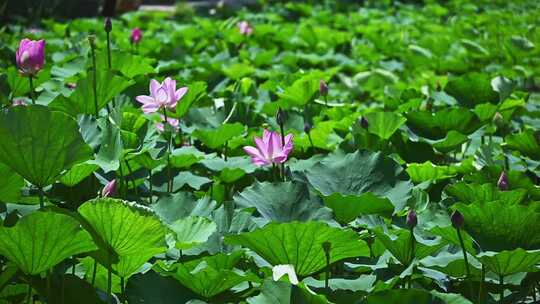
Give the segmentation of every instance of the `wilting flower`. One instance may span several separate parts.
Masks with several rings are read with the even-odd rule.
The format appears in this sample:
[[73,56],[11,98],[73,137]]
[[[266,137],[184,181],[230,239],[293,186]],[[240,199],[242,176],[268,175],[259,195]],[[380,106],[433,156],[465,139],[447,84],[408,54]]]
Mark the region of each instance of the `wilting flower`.
[[36,74],[41,70],[45,62],[45,40],[41,40],[35,41],[26,38],[20,41],[19,47],[16,53],[16,62],[20,73],[26,76],[32,76]]
[[288,134],[284,139],[285,144],[282,146],[282,136],[277,132],[269,131],[265,129],[262,138],[254,137],[256,147],[248,146],[243,148],[246,153],[250,155],[253,163],[258,166],[270,165],[271,164],[280,164],[285,162],[293,148],[292,138],[292,134]]
[[14,99],[12,103],[12,106],[26,106],[27,104],[25,100],[23,99]]
[[116,194],[117,186],[117,184],[116,179],[113,179],[104,186],[101,193],[102,197],[108,197],[112,196]]
[[502,171],[497,183],[498,188],[502,191],[505,191],[509,189],[509,184],[508,177],[505,171]]
[[142,31],[140,28],[136,27],[135,29],[134,27],[131,33],[130,39],[131,43],[138,44],[142,39]]
[[[167,117],[166,121],[173,129],[177,130],[179,127],[179,121],[180,120],[169,117]],[[164,132],[165,126],[164,128],[165,116],[163,115],[161,115],[161,122],[157,123],[156,126],[156,130],[157,128],[160,132]]]
[[242,21],[237,24],[240,34],[245,35],[247,36],[252,34],[253,33],[253,29],[250,24],[246,21]]
[[328,94],[328,86],[324,80],[320,80],[319,88],[319,92],[321,96],[327,96]]
[[453,212],[451,216],[451,222],[453,227],[457,229],[461,228],[463,226],[464,222],[464,218],[462,214],[457,210]]
[[142,109],[144,113],[151,113],[156,112],[163,108],[170,109],[174,109],[178,101],[185,95],[188,90],[188,87],[183,87],[177,90],[176,89],[176,81],[168,77],[160,84],[157,80],[152,79],[149,86],[150,96],[142,95],[137,96],[136,99],[139,102],[143,104]]
[[417,215],[415,211],[413,210],[411,210],[408,214],[407,216],[406,223],[411,229],[417,226],[418,222]]

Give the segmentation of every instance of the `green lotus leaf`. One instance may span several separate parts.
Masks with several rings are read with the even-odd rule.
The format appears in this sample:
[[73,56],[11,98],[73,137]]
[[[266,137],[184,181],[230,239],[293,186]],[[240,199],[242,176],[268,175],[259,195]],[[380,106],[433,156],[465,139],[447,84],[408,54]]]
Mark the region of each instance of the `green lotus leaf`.
[[430,161],[428,161],[420,164],[416,163],[409,163],[406,170],[410,177],[413,182],[418,183],[429,181],[436,182],[442,180],[451,178],[458,174],[457,169],[451,166],[443,166],[435,165]]
[[170,229],[176,234],[176,248],[183,250],[191,248],[199,244],[206,242],[211,235],[216,231],[217,227],[215,223],[207,218],[194,216],[190,216],[176,221],[170,225]]
[[371,112],[364,115],[368,122],[369,122],[368,129],[369,132],[376,135],[382,139],[387,140],[408,120],[399,114],[392,112]]
[[491,251],[512,250],[518,248],[522,248],[528,250],[540,249],[540,227],[538,224],[540,221],[540,212],[538,212],[538,203],[533,203],[528,206],[518,205],[509,205],[505,203],[495,201],[495,202],[484,203],[480,202],[467,205],[460,203],[452,206],[463,214],[465,221],[465,229],[481,247],[485,251]]
[[82,229],[78,221],[69,216],[52,212],[35,212],[21,218],[14,227],[0,227],[0,253],[12,261],[26,274],[35,275],[50,269],[68,257],[79,254],[93,251],[98,249],[88,232]]
[[12,202],[20,198],[21,194],[21,188],[25,185],[25,181],[21,176],[17,174],[10,168],[4,164],[0,163],[0,176],[2,177],[2,181],[0,184],[0,202]]
[[511,204],[517,204],[523,201],[526,197],[527,191],[524,189],[518,189],[510,191],[501,191],[492,183],[478,185],[480,184],[469,184],[464,182],[460,182],[455,184],[447,186],[445,190],[446,193],[456,198],[460,202],[469,204],[476,202],[484,202],[499,201]]
[[540,160],[540,146],[534,131],[529,129],[528,129],[516,134],[511,134],[505,137],[505,142],[507,146],[511,149],[516,150],[520,152],[524,155],[536,160]]
[[504,276],[522,272],[539,271],[535,266],[540,262],[540,250],[529,251],[519,248],[516,249],[510,251],[504,250],[506,251],[497,252],[489,251],[480,253],[477,257],[488,269],[500,276]]
[[498,93],[494,91],[491,85],[491,77],[488,75],[475,72],[473,72],[450,79],[445,88],[445,92],[457,99],[460,104],[470,107],[473,107],[477,104],[489,102],[492,103],[496,103],[499,101],[499,97]]
[[64,173],[60,179],[60,182],[67,186],[73,187],[90,175],[100,167],[94,164],[85,163],[81,163],[74,166],[65,173]]
[[243,124],[237,123],[231,124],[224,124],[220,126],[216,129],[208,129],[204,130],[198,129],[193,132],[193,136],[202,141],[208,148],[214,149],[223,147],[226,142],[234,137],[239,136],[243,133],[245,128]]
[[336,219],[342,223],[348,223],[352,221],[356,218],[361,215],[377,214],[385,216],[390,216],[394,210],[394,205],[386,198],[380,198],[369,192],[359,195],[344,195],[337,193],[323,197],[324,202],[328,207],[332,209],[336,217]]
[[377,238],[392,255],[403,265],[409,265],[414,258],[421,259],[432,254],[444,246],[446,243],[435,241],[429,241],[423,240],[415,236],[416,240],[415,246],[414,257],[410,255],[412,254],[411,245],[411,232],[406,229],[398,229],[388,233],[383,232],[380,228],[373,229],[373,231]]
[[243,258],[243,251],[236,251],[229,255],[220,253],[216,255],[202,258],[183,263],[176,263],[171,265],[167,265],[160,260],[153,268],[163,276],[170,276],[176,279],[182,284],[201,296],[206,298],[210,298],[223,292],[239,284],[248,280],[248,277],[234,270],[234,266]]
[[76,121],[63,113],[52,111],[44,106],[28,106],[24,107],[14,107],[0,113],[0,162],[2,162],[37,187],[45,187],[56,181],[62,171],[69,169],[74,165],[88,160],[92,155],[92,150],[84,141],[80,133]]
[[471,110],[453,107],[434,112],[422,111],[413,111],[406,113],[407,125],[416,133],[424,137],[435,140],[439,140],[445,138],[448,132],[453,130],[465,135],[470,134],[480,127],[480,122],[477,116]]
[[399,165],[393,160],[385,156],[379,152],[376,153],[363,150],[340,157],[330,156],[317,163],[306,171],[306,175],[309,182],[312,186],[324,196],[329,196],[335,193],[346,195],[360,195],[365,193],[369,193],[380,198],[387,198],[394,205],[396,210],[401,210],[410,196],[410,191],[412,184],[409,180],[407,175]]
[[368,304],[393,303],[408,304],[433,304],[437,303],[444,304],[473,304],[461,295],[449,293],[441,293],[434,291],[429,291],[418,289],[394,289],[392,290],[385,290],[376,292],[368,296],[366,301],[363,303]]
[[256,182],[256,183],[240,192],[234,198],[235,203],[243,208],[255,207],[260,215],[265,219],[269,221],[280,222],[303,221],[331,219],[331,217],[329,213],[316,198],[311,197],[307,187],[298,183],[286,182],[280,183]]
[[357,234],[351,230],[331,227],[321,222],[291,222],[289,223],[271,223],[254,231],[225,237],[225,242],[232,245],[240,245],[256,252],[272,265],[278,265],[289,264],[293,266],[299,276],[307,276],[324,268],[326,264],[325,253],[323,247],[323,243],[327,242],[331,243],[330,264],[346,258],[365,256],[369,256],[369,249],[366,243],[358,238]]
[[165,251],[165,239],[166,229],[151,210],[136,204],[117,199],[105,198],[101,198],[88,201],[80,206],[78,210],[81,215],[88,223],[100,239],[121,258],[125,256],[135,255],[153,248],[162,248],[161,252]]

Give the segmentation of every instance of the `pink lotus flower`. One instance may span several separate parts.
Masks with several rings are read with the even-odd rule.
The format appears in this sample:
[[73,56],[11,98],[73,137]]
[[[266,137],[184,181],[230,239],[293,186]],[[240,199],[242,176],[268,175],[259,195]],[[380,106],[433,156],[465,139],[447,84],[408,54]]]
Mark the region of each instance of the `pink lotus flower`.
[[104,186],[101,193],[102,197],[108,197],[112,196],[116,194],[117,184],[116,179],[113,179]]
[[20,73],[26,76],[32,76],[36,74],[41,70],[45,62],[45,40],[34,41],[26,38],[20,41],[19,47],[16,53],[16,62]]
[[242,21],[237,24],[240,34],[248,36],[252,34],[253,33],[253,29],[250,24],[246,21]]
[[[180,120],[168,117],[167,118],[166,122],[175,130],[177,130],[179,127],[179,121]],[[161,115],[161,122],[157,123],[155,128],[161,132],[164,132],[164,128],[165,116],[163,115]]]
[[142,95],[137,96],[136,99],[139,102],[143,104],[142,109],[144,113],[151,113],[156,112],[163,108],[168,109],[174,110],[178,101],[187,93],[188,89],[187,87],[183,87],[177,90],[176,89],[176,81],[168,77],[161,84],[157,81],[153,79],[150,82],[149,88],[150,92],[150,96]]
[[262,138],[253,137],[257,147],[247,146],[243,148],[245,152],[251,156],[252,163],[258,166],[261,166],[273,164],[280,164],[285,162],[293,148],[292,138],[292,134],[288,134],[284,139],[285,145],[282,145],[282,136],[277,132],[272,132],[265,129]]
[[142,31],[140,28],[136,27],[137,28],[133,28],[130,39],[131,43],[138,44],[142,39]]
[[14,99],[12,103],[12,105],[13,107],[18,106],[26,106],[27,104],[25,100],[23,99]]

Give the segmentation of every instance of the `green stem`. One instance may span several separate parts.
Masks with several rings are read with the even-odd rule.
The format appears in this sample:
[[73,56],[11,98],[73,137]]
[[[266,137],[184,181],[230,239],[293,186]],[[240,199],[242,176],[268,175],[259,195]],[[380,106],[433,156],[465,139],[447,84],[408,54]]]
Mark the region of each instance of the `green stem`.
[[[167,179],[168,177],[167,184],[167,192],[172,192],[171,170],[170,165],[170,158],[169,154],[170,148],[170,138],[166,135],[165,135],[167,142],[166,150],[167,164]],[[167,134],[167,124],[168,122],[166,110],[167,109],[163,108],[163,112],[165,120],[163,124],[164,128],[164,133]]]
[[[136,180],[132,177],[128,178],[130,179],[136,195],[138,196],[138,190],[135,181]],[[133,172],[130,166],[128,161],[126,160],[125,159],[126,168],[127,166],[129,175],[133,175]]]
[[326,260],[325,278],[325,288],[328,292],[329,291],[329,287],[330,269],[330,254],[329,252],[325,252]]
[[28,283],[27,298],[27,303],[30,304],[32,300],[32,287],[30,283]]
[[127,186],[126,178],[123,172],[122,165],[121,161],[119,165],[120,179],[120,183],[122,186],[123,191],[122,196],[124,197],[126,196]]
[[95,46],[92,42],[91,45],[91,52],[92,60],[93,78],[93,82],[92,84],[94,101],[95,113],[95,114],[97,118],[99,113],[98,110],[97,89],[97,72],[96,61],[95,50]]
[[228,141],[226,141],[224,145],[223,152],[224,160],[227,161],[228,145]]
[[121,277],[120,281],[121,289],[121,303],[122,303],[126,302],[124,301],[125,297],[125,281],[124,277]]
[[481,279],[479,288],[478,299],[478,303],[482,303],[483,293],[483,288],[485,280],[485,267],[482,263],[481,272]]
[[32,104],[37,104],[35,103],[34,90],[33,79],[31,75],[27,78],[29,78],[29,84],[30,88],[29,95],[32,101]]
[[93,268],[91,282],[92,286],[96,285],[95,284],[95,282],[97,271],[97,261],[95,260],[94,259]]
[[149,196],[149,203],[152,204],[153,202],[153,197],[152,199],[153,192],[152,177],[153,177],[152,173],[152,169],[149,169],[149,193],[150,191]]
[[465,264],[466,276],[467,278],[470,277],[470,270],[468,262],[467,254],[462,236],[459,228],[456,228],[457,233],[460,244],[462,251],[464,259]]
[[112,299],[112,271],[110,263],[110,256],[109,259],[109,264],[107,267],[108,273],[107,282],[107,286],[108,302],[106,303],[111,303]]
[[[413,262],[415,257],[416,241],[414,235],[414,231],[413,233],[414,228],[411,228],[410,231],[411,236],[410,239],[411,250],[410,255],[410,261],[409,266],[412,265]],[[410,289],[412,284],[412,273],[410,278],[409,276],[408,284],[408,288]]]
[[112,67],[111,56],[110,39],[110,33],[108,32],[106,32],[107,40],[107,45],[108,65],[109,71]]
[[42,188],[39,188],[38,190],[38,194],[39,198],[40,208],[44,208],[44,193]]
[[52,303],[52,293],[51,282],[51,278],[52,274],[50,270],[48,270],[47,273],[46,283],[47,289],[47,303]]
[[504,277],[501,275],[499,275],[499,280],[500,292],[500,296],[499,303],[503,303],[504,295],[504,279],[503,281]]

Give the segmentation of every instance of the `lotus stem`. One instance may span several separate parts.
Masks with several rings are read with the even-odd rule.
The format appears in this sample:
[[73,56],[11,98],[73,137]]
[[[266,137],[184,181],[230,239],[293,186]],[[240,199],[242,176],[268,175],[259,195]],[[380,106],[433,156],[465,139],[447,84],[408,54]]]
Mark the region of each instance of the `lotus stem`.
[[[130,177],[131,182],[134,189],[136,195],[138,196],[138,192],[136,182],[135,184],[135,179],[132,177]],[[128,170],[129,175],[132,175],[133,173],[133,172],[129,164],[128,160],[125,160],[125,163]]]
[[123,188],[122,195],[124,198],[126,195],[127,183],[125,177],[125,176],[122,169],[122,164],[121,161],[119,165],[120,179],[120,184],[124,186],[121,187]]
[[109,264],[107,268],[108,272],[107,286],[108,302],[106,303],[111,303],[112,299],[112,271],[110,263],[110,256],[109,258]]
[[[415,257],[415,253],[416,241],[414,235],[414,226],[410,228],[410,235],[411,233],[410,242],[411,249],[410,256],[410,261],[409,266],[412,265],[413,262]],[[412,274],[408,281],[408,288],[410,289],[412,284]]]
[[[172,192],[171,170],[170,165],[170,154],[169,156],[170,148],[170,138],[165,135],[166,139],[167,143],[166,149],[167,165],[167,192]],[[164,122],[165,134],[167,133],[167,124],[168,120],[166,110],[167,109],[163,108],[163,112],[165,121]]]
[[500,296],[499,303],[503,303],[504,295],[504,279],[503,275],[499,275],[499,280],[500,292]]
[[27,296],[27,303],[30,304],[32,301],[32,287],[29,281],[28,285]]
[[52,274],[51,270],[48,270],[46,274],[47,276],[46,280],[47,296],[47,303],[53,303],[52,300],[52,296],[51,279]]
[[470,270],[468,261],[467,254],[464,243],[460,228],[456,228],[457,233],[460,244],[462,251],[464,259],[465,264],[466,276],[467,278],[470,277]]
[[228,141],[226,141],[224,145],[223,152],[223,156],[225,161],[227,161],[228,145]]
[[93,268],[91,282],[91,283],[94,288],[96,276],[97,270],[97,261],[95,260],[94,259]]
[[30,89],[29,94],[31,101],[32,99],[32,104],[36,105],[35,101],[34,92],[33,78],[32,75],[30,75],[28,76]]
[[93,89],[95,113],[96,117],[100,116],[99,115],[98,105],[97,94],[97,69],[96,64],[95,47],[94,38],[92,38],[91,40],[90,38],[91,54],[92,60],[93,80],[92,87]]
[[324,242],[322,245],[326,260],[325,275],[325,288],[327,292],[329,291],[329,287],[330,269],[330,259],[331,243],[329,242]]
[[147,170],[149,171],[149,203],[152,204],[153,202],[153,197],[152,199],[153,192],[153,188],[152,181],[153,177],[152,173],[152,169]]
[[40,208],[44,208],[44,194],[43,189],[41,186],[38,190],[38,194],[39,198]]
[[478,303],[482,303],[482,299],[483,287],[485,279],[485,268],[484,264],[482,264],[481,269],[481,279],[479,289],[478,299]]
[[125,281],[124,277],[122,277],[120,278],[121,294],[121,302],[124,303],[125,303]]
[[109,70],[112,69],[111,55],[110,40],[110,32],[107,31],[106,33],[107,43],[107,52],[108,58],[107,56],[108,62],[108,66]]

